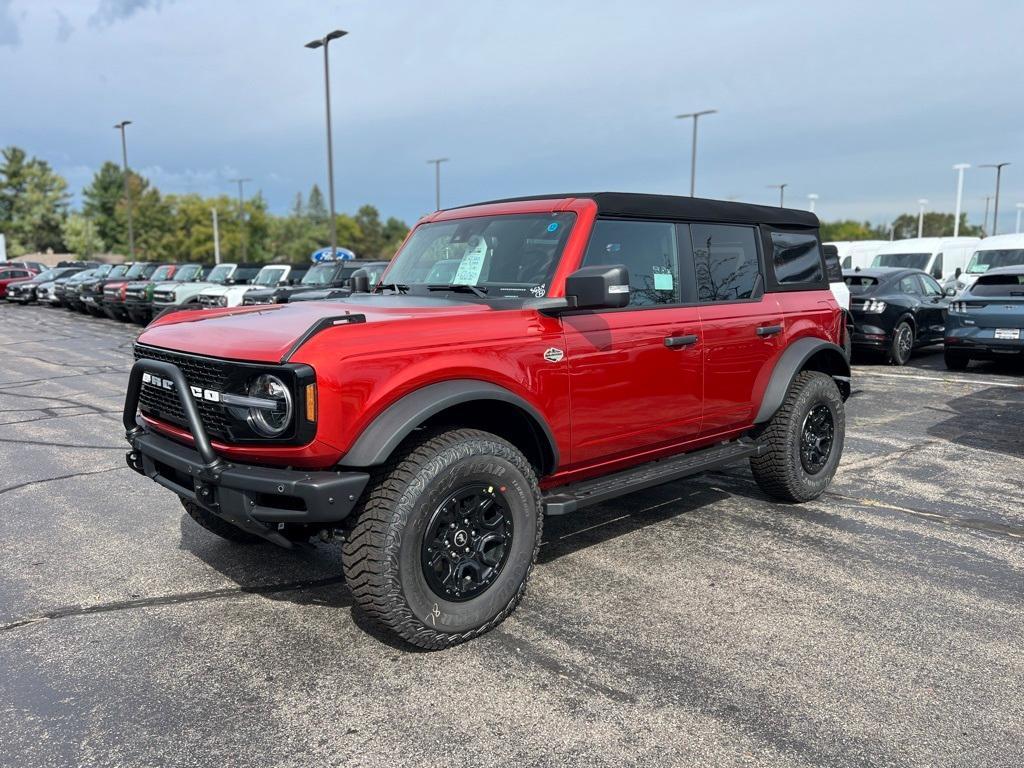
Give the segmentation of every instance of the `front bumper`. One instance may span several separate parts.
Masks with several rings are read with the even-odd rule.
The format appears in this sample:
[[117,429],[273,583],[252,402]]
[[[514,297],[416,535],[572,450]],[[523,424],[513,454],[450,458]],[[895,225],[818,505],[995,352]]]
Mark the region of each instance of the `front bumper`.
[[[132,369],[123,414],[123,422],[131,449],[125,457],[131,468],[241,529],[287,547],[292,543],[277,531],[279,523],[326,525],[340,522],[351,513],[370,477],[365,472],[305,471],[228,462],[214,453],[185,378],[180,368],[171,363],[143,358],[136,361]],[[143,372],[155,373],[172,380],[195,444],[194,449],[147,430],[136,419]]]

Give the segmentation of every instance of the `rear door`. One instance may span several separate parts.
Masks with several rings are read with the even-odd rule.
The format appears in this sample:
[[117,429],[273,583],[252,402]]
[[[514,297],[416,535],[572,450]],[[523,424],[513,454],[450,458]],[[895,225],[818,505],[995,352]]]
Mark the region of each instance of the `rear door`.
[[764,390],[772,367],[780,354],[785,329],[782,312],[775,295],[765,293],[757,229],[752,226],[695,223],[689,226],[695,262],[700,321],[702,330],[705,398],[701,432],[706,436],[750,425],[757,411],[754,396]]
[[597,220],[582,265],[625,265],[629,271],[631,292],[630,306],[612,310],[583,311],[562,315],[569,364],[572,411],[572,464],[584,464],[633,455],[696,437],[700,430],[703,391],[701,322],[695,300],[693,269],[687,229],[671,222],[634,220]]

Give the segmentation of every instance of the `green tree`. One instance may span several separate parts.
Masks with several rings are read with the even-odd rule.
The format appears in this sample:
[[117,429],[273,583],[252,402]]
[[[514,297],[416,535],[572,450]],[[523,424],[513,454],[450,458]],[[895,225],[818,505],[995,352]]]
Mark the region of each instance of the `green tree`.
[[104,243],[98,233],[98,229],[93,221],[84,215],[76,213],[68,216],[63,225],[63,239],[69,250],[77,255],[79,259],[87,259],[104,250]]
[[11,146],[3,151],[0,166],[0,228],[10,241],[8,247],[13,255],[49,250],[60,251],[64,249],[62,226],[67,214],[69,195],[66,181],[52,170],[48,163],[35,157],[28,159],[24,150]]
[[328,218],[328,212],[324,202],[324,198],[317,184],[314,184],[309,193],[306,206],[306,214],[309,219],[315,223],[327,222]]
[[842,220],[833,222],[821,222],[820,229],[820,234],[822,241],[844,241],[878,239],[878,234],[869,222],[859,222],[852,220]]
[[[922,237],[939,237],[952,236],[954,227],[954,215],[950,213],[929,212],[924,214]],[[902,239],[918,237],[918,213],[903,213],[893,221],[894,239]],[[960,236],[981,236],[983,227],[967,224],[966,214],[961,214],[961,221],[959,231]]]
[[83,212],[95,225],[98,235],[109,247],[121,249],[127,242],[127,231],[117,217],[117,209],[124,199],[124,174],[121,167],[107,160],[94,175],[91,184],[83,189]]

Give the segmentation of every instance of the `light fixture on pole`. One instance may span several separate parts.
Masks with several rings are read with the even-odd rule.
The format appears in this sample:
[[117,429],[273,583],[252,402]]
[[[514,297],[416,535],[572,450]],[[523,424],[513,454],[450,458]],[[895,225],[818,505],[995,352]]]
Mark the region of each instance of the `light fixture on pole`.
[[324,59],[324,71],[326,118],[329,200],[330,218],[329,222],[332,258],[336,255],[337,243],[337,238],[335,214],[335,203],[331,117],[329,67],[328,51],[330,42],[349,34],[345,31],[338,29],[330,32],[321,39],[312,40],[304,46],[313,50],[323,47]]
[[809,212],[815,212],[816,202],[819,198],[819,195],[815,193],[810,193],[807,195],[809,202]]
[[929,201],[923,198],[918,200],[919,208],[918,231],[917,237],[919,238],[923,237],[923,228],[925,208]]
[[1022,211],[1024,211],[1024,203],[1017,203],[1016,206],[1017,211],[1016,222],[1016,233],[1020,234],[1021,230],[1021,221]]
[[449,158],[435,158],[427,161],[427,164],[433,164],[435,167],[435,210],[441,210],[441,197],[440,166],[442,163],[449,162]]
[[951,167],[958,172],[957,191],[954,218],[954,224],[953,237],[959,236],[960,221],[961,215],[963,187],[964,181],[964,171],[971,166],[965,163],[959,163]]
[[123,168],[125,201],[127,210],[130,260],[135,261],[135,254],[133,220],[133,212],[130,191],[125,128],[133,121],[125,120],[112,127],[120,131],[122,147]]
[[994,168],[996,171],[996,184],[993,213],[992,232],[993,235],[997,234],[998,222],[999,197],[1000,193],[1001,174],[1002,168],[1010,164],[1010,162],[1003,162],[994,164],[982,164],[978,167],[985,168]]
[[768,185],[767,184],[768,188],[779,189],[779,208],[784,207],[784,192],[785,188],[790,185],[787,183],[782,183],[780,184],[774,184]]
[[[244,222],[244,196],[243,187],[244,183],[253,180],[250,178],[229,179],[229,181],[238,185],[238,220],[241,227]],[[243,228],[241,240],[241,245],[242,261],[245,261],[247,257],[247,239]]]
[[696,161],[697,139],[697,125],[699,117],[716,113],[717,109],[709,109],[692,113],[688,113],[677,115],[675,119],[693,119],[693,124],[691,154],[691,171],[690,196],[695,197],[695,175]]

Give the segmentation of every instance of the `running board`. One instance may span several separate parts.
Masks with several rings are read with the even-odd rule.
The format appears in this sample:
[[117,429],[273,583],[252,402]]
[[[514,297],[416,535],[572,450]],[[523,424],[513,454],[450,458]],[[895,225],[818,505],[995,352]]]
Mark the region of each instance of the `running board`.
[[542,497],[546,514],[553,516],[562,515],[621,496],[724,466],[759,454],[762,446],[750,440],[741,440],[721,444],[697,451],[650,462],[609,475],[555,488]]

